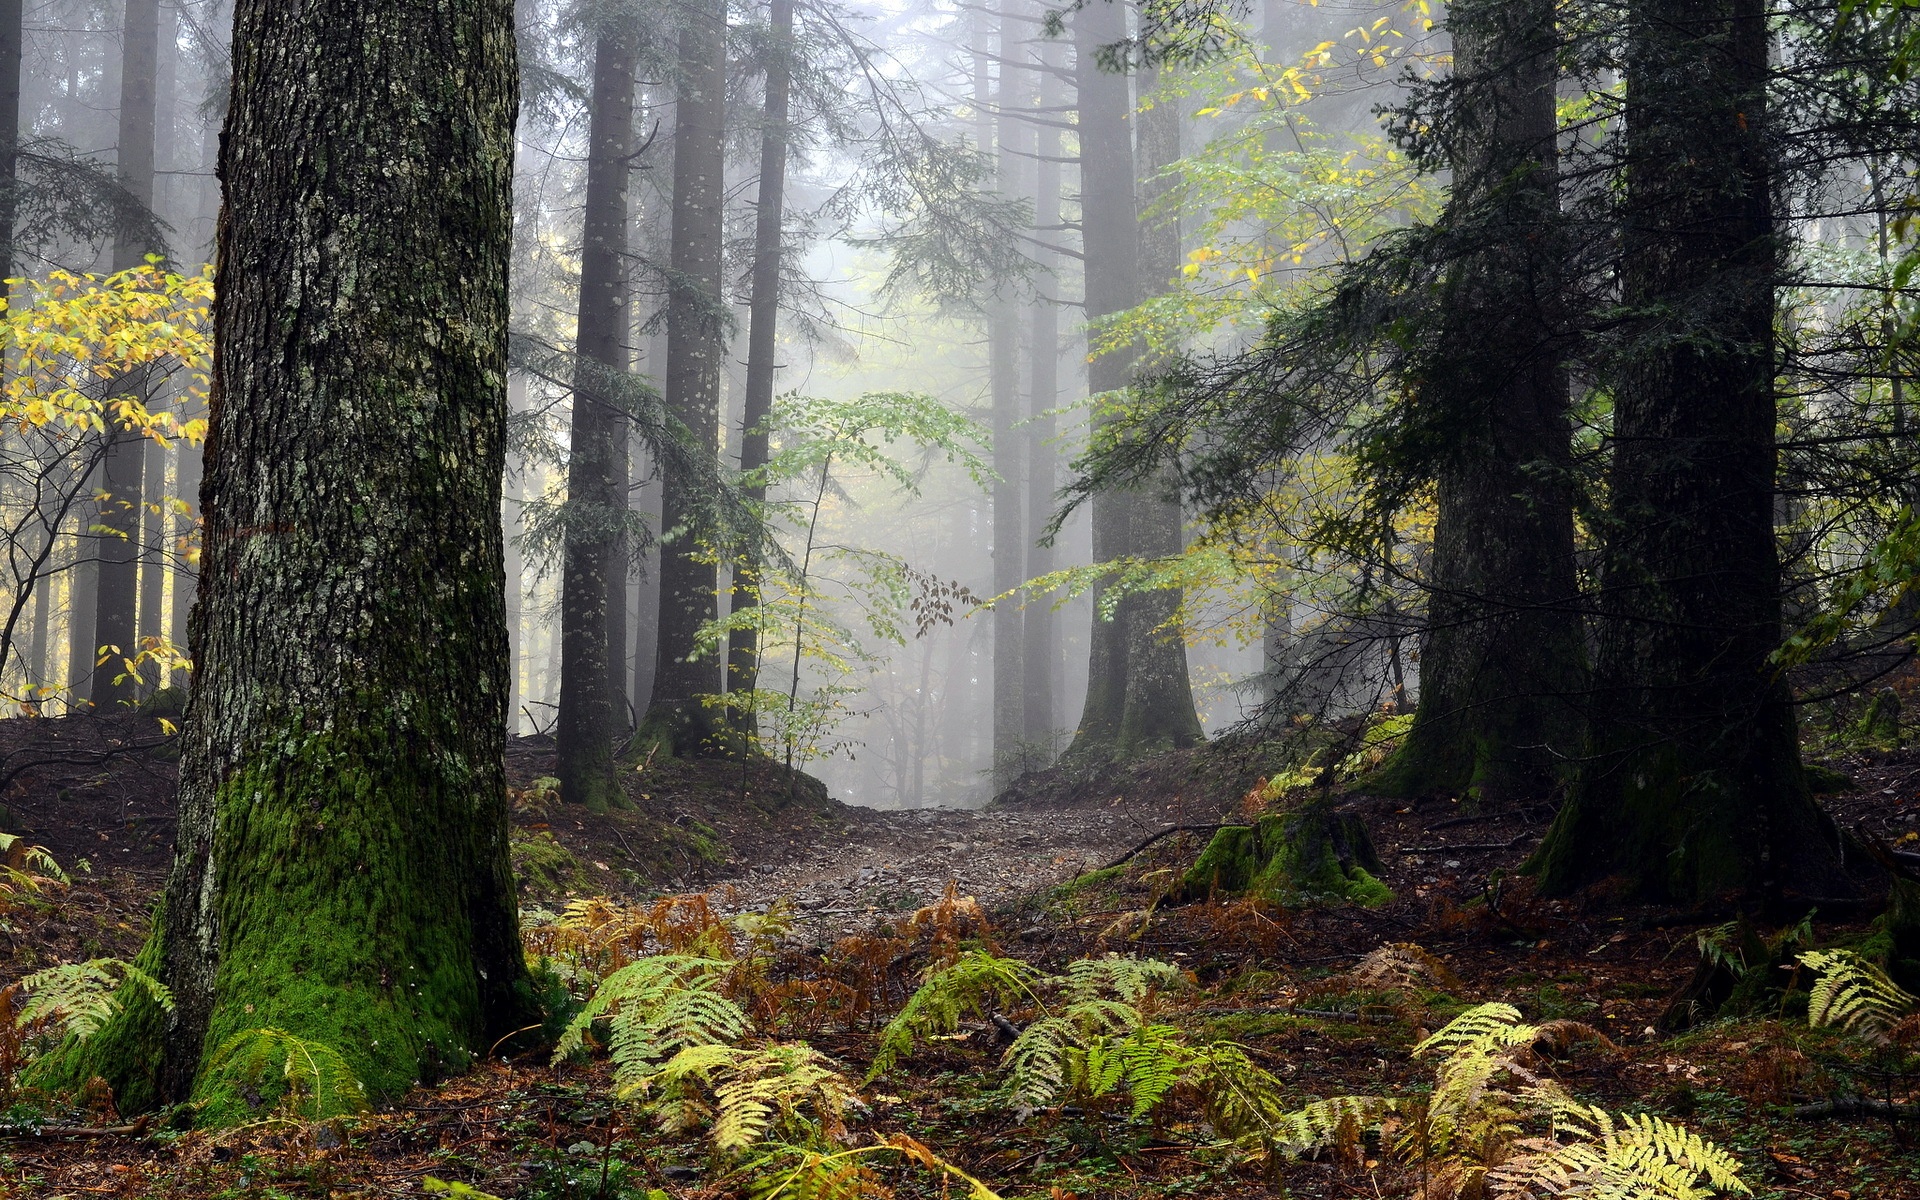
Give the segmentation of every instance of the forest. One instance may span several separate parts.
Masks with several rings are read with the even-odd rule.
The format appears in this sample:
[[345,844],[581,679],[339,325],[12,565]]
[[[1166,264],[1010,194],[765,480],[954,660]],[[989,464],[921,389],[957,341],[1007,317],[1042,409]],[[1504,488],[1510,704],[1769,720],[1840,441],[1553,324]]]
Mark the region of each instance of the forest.
[[1920,395],[1920,9],[1919,0],[0,0],[0,1199],[284,1200],[433,1196],[489,1200],[1920,1200]]

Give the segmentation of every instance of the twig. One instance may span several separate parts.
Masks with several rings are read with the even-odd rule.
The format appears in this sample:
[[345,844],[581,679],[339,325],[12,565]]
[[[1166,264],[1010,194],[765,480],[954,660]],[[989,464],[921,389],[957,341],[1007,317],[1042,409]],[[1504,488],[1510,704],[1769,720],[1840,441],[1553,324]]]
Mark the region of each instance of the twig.
[[1522,833],[1506,843],[1465,844],[1417,847],[1400,847],[1399,854],[1415,854],[1465,852],[1488,852],[1508,850],[1517,847],[1531,835],[1527,833]]
[[1145,849],[1164,838],[1178,832],[1195,832],[1216,833],[1224,828],[1233,827],[1242,828],[1246,826],[1230,826],[1226,824],[1209,824],[1207,825],[1175,825],[1164,828],[1148,836],[1116,859],[1097,869],[1108,870],[1122,865]]

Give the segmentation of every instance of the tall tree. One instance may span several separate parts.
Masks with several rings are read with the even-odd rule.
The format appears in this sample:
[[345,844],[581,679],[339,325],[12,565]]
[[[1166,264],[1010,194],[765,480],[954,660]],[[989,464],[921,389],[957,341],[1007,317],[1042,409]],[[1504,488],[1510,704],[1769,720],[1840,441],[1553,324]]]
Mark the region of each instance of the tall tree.
[[[793,0],[771,0],[753,249],[750,284],[748,350],[744,388],[740,459],[741,472],[750,479],[744,491],[755,505],[766,502],[766,488],[756,475],[769,461],[769,428],[777,367],[777,334],[783,254],[783,227],[793,66]],[[737,622],[728,633],[728,692],[751,693],[756,689],[760,663],[757,631],[749,625]],[[735,614],[757,605],[761,568],[752,550],[734,567],[731,605]],[[738,735],[749,742],[756,734],[752,705],[733,709]]]
[[[1035,248],[1036,288],[1029,316],[1031,335],[1029,397],[1030,408],[1027,419],[1026,577],[1037,578],[1054,570],[1053,548],[1043,532],[1055,506],[1057,421],[1051,412],[1059,402],[1059,288],[1054,273],[1058,257],[1049,246],[1061,223],[1062,140],[1056,115],[1062,102],[1061,65],[1055,42],[1048,38],[1036,49],[1040,118],[1035,135],[1034,221],[1039,243]],[[1052,747],[1057,722],[1054,677],[1060,653],[1057,637],[1058,617],[1049,605],[1031,604],[1024,609],[1022,652],[1024,704],[1024,738],[1029,745]]]
[[[115,429],[103,464],[99,507],[94,522],[98,529],[97,589],[89,649],[94,655],[89,699],[97,706],[135,699],[137,682],[123,664],[138,651],[137,609],[146,439]],[[117,161],[118,180],[129,195],[150,211],[154,194],[156,95],[158,72],[159,0],[126,0],[122,37],[122,64]],[[147,254],[163,248],[151,244],[144,229],[130,229],[116,237],[112,262],[116,271],[139,265]],[[143,402],[149,398],[147,379],[138,375],[115,382],[117,386]]]
[[1547,890],[1563,891],[1604,876],[1621,875],[1643,895],[1689,901],[1734,891],[1764,899],[1840,892],[1838,838],[1809,796],[1786,686],[1767,662],[1781,635],[1780,576],[1774,529],[1777,412],[1774,382],[1775,294],[1782,250],[1770,190],[1767,6],[1760,0],[1649,0],[1629,10],[1621,288],[1634,325],[1613,370],[1614,418],[1607,547],[1590,745],[1577,779],[1535,862]]
[[[691,0],[680,7],[668,309],[665,405],[708,456],[717,454],[721,371],[728,317],[722,294],[725,143],[726,11],[723,0]],[[700,501],[696,482],[669,470],[664,477],[661,528],[672,540],[661,553],[656,670],[646,726],[656,742],[666,742],[676,753],[699,754],[714,750],[712,717],[706,698],[721,692],[721,673],[711,657],[700,657],[698,631],[718,616],[718,568],[696,543],[690,527]]]
[[[1179,590],[1162,588],[1130,595],[1123,602],[1126,645],[1125,696],[1118,742],[1123,756],[1134,756],[1191,746],[1205,739],[1194,703],[1185,642],[1177,622],[1183,598]],[[1137,117],[1139,194],[1144,213],[1138,236],[1143,299],[1172,290],[1184,261],[1178,209],[1168,200],[1175,183],[1169,173],[1181,156],[1181,114],[1177,100],[1164,96],[1145,101]],[[1171,559],[1184,549],[1181,506],[1171,474],[1165,473],[1131,496],[1128,553],[1143,559]],[[1150,67],[1140,72],[1139,87],[1143,97],[1155,95],[1160,72]]]
[[[1021,307],[1008,282],[997,289],[987,302],[991,445],[995,479],[991,487],[992,531],[992,588],[995,595],[1012,592],[1025,576],[1026,532],[1023,518],[1024,434],[1016,430],[1020,416],[1019,351]],[[1026,732],[1023,617],[1020,608],[1011,602],[996,606],[992,615],[993,655],[992,733],[994,791],[1007,786],[1023,767]],[[1018,190],[1023,144],[1030,140],[1019,112],[1027,86],[1018,57],[1021,39],[1016,34],[1021,13],[1012,0],[1003,0],[998,23],[997,54],[999,69],[991,127],[995,151],[995,183],[1000,193],[1011,196]]]
[[[1138,240],[1131,114],[1133,106],[1129,76],[1100,67],[1100,48],[1121,42],[1126,34],[1126,10],[1118,2],[1090,4],[1072,15],[1080,172],[1080,220],[1084,259],[1084,311],[1089,324],[1134,306],[1139,296]],[[1102,589],[1095,594],[1096,613],[1090,635],[1088,684],[1083,711],[1069,754],[1077,759],[1094,760],[1110,757],[1117,750],[1125,707],[1127,633],[1120,614],[1101,619]],[[1094,563],[1111,562],[1129,553],[1132,496],[1118,489],[1095,492],[1089,505]],[[1089,358],[1088,389],[1096,396],[1118,392],[1130,383],[1136,355],[1123,347]]]
[[578,368],[574,380],[567,473],[567,500],[561,607],[561,671],[556,736],[556,771],[563,799],[600,811],[623,802],[613,762],[616,721],[624,718],[624,628],[625,556],[621,551],[624,525],[627,425],[603,387],[608,374],[628,371],[631,361],[625,263],[629,226],[628,197],[635,109],[636,36],[630,16],[616,8],[598,15],[589,121],[589,150],[576,333]]
[[21,72],[24,53],[24,0],[0,0],[0,280],[13,277],[17,269],[14,239],[18,210],[18,169],[21,105]]
[[182,744],[178,849],[145,959],[174,992],[171,1014],[140,1003],[79,1049],[128,1110],[195,1095],[203,1123],[248,1120],[247,1080],[212,1065],[222,1044],[269,1026],[338,1050],[375,1098],[391,1097],[437,1066],[460,1064],[524,1022],[530,1008],[509,863],[503,751],[506,641],[499,509],[504,452],[511,167],[517,102],[512,10],[509,0],[389,0],[345,6],[241,0],[235,11],[232,95],[219,164],[227,195],[218,251],[213,418],[206,459],[206,563],[193,623],[196,677]]
[[1410,427],[1427,447],[1438,446],[1437,503],[1418,706],[1408,739],[1370,786],[1392,794],[1445,793],[1499,802],[1542,798],[1562,782],[1563,765],[1578,758],[1584,658],[1574,554],[1568,388],[1557,174],[1555,8],[1548,0],[1468,0],[1449,10],[1454,49],[1455,126],[1450,135],[1453,192],[1439,234],[1458,256],[1446,269],[1431,352],[1412,366]]

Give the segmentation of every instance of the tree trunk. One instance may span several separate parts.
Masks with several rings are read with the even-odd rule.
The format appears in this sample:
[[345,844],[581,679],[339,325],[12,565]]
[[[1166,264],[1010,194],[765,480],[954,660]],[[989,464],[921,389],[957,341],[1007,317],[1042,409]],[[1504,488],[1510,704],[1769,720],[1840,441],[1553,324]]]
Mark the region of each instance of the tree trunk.
[[177,852],[145,960],[175,992],[170,1017],[142,1003],[78,1049],[78,1069],[106,1075],[124,1111],[194,1095],[204,1124],[255,1118],[246,1090],[277,1085],[206,1065],[226,1040],[269,1026],[338,1050],[377,1102],[443,1065],[459,1066],[526,1021],[531,1008],[509,867],[503,749],[506,645],[500,524],[513,134],[517,105],[511,4],[504,0],[390,0],[346,9],[241,0],[234,17],[232,102],[220,154],[226,201],[219,244],[212,432],[206,458],[206,563],[192,629],[197,671],[183,739]]
[[13,238],[18,214],[17,179],[18,148],[20,137],[21,77],[24,46],[24,0],[0,0],[0,279],[12,278],[18,268]]
[[[792,67],[793,0],[770,0],[770,25],[749,307],[749,341],[744,388],[740,464],[743,475],[763,469],[768,461],[770,419],[777,366],[777,328],[783,255],[783,217]],[[753,628],[736,627],[729,633],[727,690],[749,694],[756,689],[760,664],[757,634]],[[734,570],[731,592],[732,611],[737,614],[759,604],[759,561],[750,553]],[[751,703],[730,711],[741,753],[749,753],[757,736],[757,716]],[[764,483],[745,487],[749,500],[762,505],[767,497]]]
[[[679,34],[679,88],[675,114],[673,208],[667,317],[666,407],[692,434],[699,449],[717,454],[721,370],[727,314],[722,296],[726,57],[726,12],[723,4],[702,0],[683,9]],[[683,755],[709,754],[720,748],[711,736],[715,722],[705,699],[721,691],[722,676],[712,656],[696,658],[698,629],[717,618],[718,568],[703,557],[688,526],[700,503],[689,481],[668,471],[663,482],[661,528],[675,539],[662,549],[655,679],[646,725],[648,737]]]
[[[1128,76],[1099,68],[1098,49],[1125,36],[1125,10],[1119,3],[1098,3],[1073,14],[1081,185],[1081,228],[1084,257],[1085,316],[1090,323],[1133,306],[1138,300],[1138,251],[1130,113],[1132,106]],[[1125,704],[1128,638],[1123,612],[1103,619],[1101,589],[1095,592],[1095,613],[1089,637],[1089,677],[1081,721],[1068,754],[1075,759],[1095,761],[1112,757],[1118,747]],[[1090,503],[1093,562],[1100,563],[1124,557],[1131,549],[1129,523],[1134,496],[1112,491],[1095,494]],[[1131,380],[1135,355],[1129,349],[1118,349],[1089,360],[1088,388],[1095,396],[1125,388]]]
[[608,601],[616,585],[624,594],[624,570],[614,579],[619,550],[627,424],[593,386],[594,371],[625,372],[630,365],[624,255],[627,245],[627,205],[635,95],[636,49],[632,30],[614,27],[621,18],[610,16],[596,35],[576,347],[582,365],[575,377],[567,474],[567,519],[561,599],[561,666],[556,738],[556,768],[562,799],[598,812],[624,803],[614,766],[614,739],[617,720],[612,628],[616,619]]
[[[1021,400],[1018,383],[1019,304],[1009,293],[989,298],[988,322],[991,449],[996,478],[992,486],[992,589],[995,596],[1010,593],[1025,578],[1025,523],[1023,517],[1024,433],[1016,432]],[[995,607],[992,614],[992,788],[997,794],[1027,768],[1023,613],[1011,599]],[[1017,15],[1011,0],[1004,0],[997,41],[1000,65],[993,129],[996,145],[996,187],[1002,194],[1013,195],[1017,190],[1025,128],[1014,112],[1024,99],[1024,85],[1015,85],[1024,74],[1014,63],[1020,46],[1015,35]]]
[[1549,0],[1478,0],[1451,10],[1456,74],[1470,92],[1453,167],[1454,190],[1446,221],[1461,254],[1445,281],[1443,358],[1422,365],[1413,403],[1429,410],[1423,423],[1444,426],[1452,439],[1438,472],[1437,507],[1418,707],[1408,739],[1369,787],[1396,795],[1442,794],[1498,803],[1544,798],[1563,781],[1564,765],[1576,760],[1582,729],[1577,708],[1585,671],[1574,560],[1567,374],[1562,364],[1555,107],[1555,11]]
[[1731,892],[1766,901],[1843,892],[1835,832],[1812,802],[1802,771],[1789,696],[1767,662],[1782,633],[1773,518],[1775,486],[1774,299],[1781,249],[1771,209],[1767,147],[1768,12],[1761,0],[1670,0],[1629,13],[1625,240],[1621,273],[1625,311],[1641,314],[1615,375],[1615,426],[1600,638],[1590,746],[1569,797],[1535,861],[1545,889],[1558,893],[1605,876],[1620,876],[1642,895],[1685,902]]
[[[1043,544],[1044,529],[1055,508],[1057,419],[1051,413],[1058,403],[1059,309],[1056,257],[1043,247],[1036,247],[1037,291],[1030,312],[1030,406],[1026,429],[1027,490],[1026,573],[1030,579],[1050,573],[1056,564],[1052,545]],[[1040,602],[1023,608],[1024,739],[1046,755],[1036,765],[1050,765],[1057,728],[1055,677],[1060,651],[1057,637],[1058,617],[1050,603]],[[1036,126],[1035,195],[1034,218],[1038,238],[1044,242],[1057,238],[1061,217],[1061,133],[1056,125],[1045,123]],[[1050,121],[1060,103],[1062,89],[1055,73],[1059,65],[1052,39],[1039,45],[1039,103]]]
[[[1194,704],[1185,641],[1177,620],[1183,599],[1179,590],[1165,589],[1129,596],[1123,603],[1127,645],[1123,712],[1117,745],[1119,757],[1132,758],[1195,745],[1205,738]],[[1184,547],[1181,508],[1169,477],[1132,496],[1129,553],[1147,560],[1178,557]],[[1162,99],[1139,113],[1139,192],[1143,207],[1153,205],[1172,190],[1172,182],[1159,174],[1180,159],[1180,111],[1176,101]],[[1143,298],[1173,289],[1183,261],[1178,211],[1167,211],[1143,219],[1138,235]],[[1143,71],[1138,82],[1143,96],[1157,86],[1157,72]]]
[[[95,653],[89,697],[96,707],[136,700],[139,688],[123,663],[139,651],[136,625],[146,439],[110,424],[105,435],[111,441],[102,466],[102,497],[92,524],[99,526],[97,584],[91,650]],[[151,209],[153,199],[159,0],[127,0],[123,25],[117,168],[118,182],[143,205]],[[147,254],[160,249],[125,231],[115,241],[112,265],[116,272],[140,265]],[[115,382],[116,392],[146,399],[149,385],[143,372]],[[103,656],[98,653],[104,646],[115,649]]]

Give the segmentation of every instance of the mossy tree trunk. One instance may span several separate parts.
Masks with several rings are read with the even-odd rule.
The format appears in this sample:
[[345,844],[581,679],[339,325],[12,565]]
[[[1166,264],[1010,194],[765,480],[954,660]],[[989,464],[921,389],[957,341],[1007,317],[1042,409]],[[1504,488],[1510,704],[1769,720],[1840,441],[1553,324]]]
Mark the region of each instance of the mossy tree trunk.
[[[725,4],[701,0],[678,9],[678,76],[676,84],[671,236],[664,401],[668,411],[682,423],[706,452],[717,453],[721,369],[728,315],[722,295],[727,14]],[[700,504],[692,483],[667,470],[663,481],[661,528],[670,539],[660,556],[660,600],[653,693],[641,736],[680,754],[701,754],[723,749],[730,739],[720,737],[706,699],[722,690],[722,663],[717,655],[698,656],[697,631],[718,616],[718,575],[715,563],[700,550],[688,528]]]
[[235,14],[232,99],[219,164],[227,201],[220,228],[212,425],[206,453],[204,567],[192,627],[196,676],[183,739],[177,851],[146,957],[178,997],[170,1018],[141,1008],[87,1044],[129,1108],[197,1094],[216,1123],[251,1115],[235,1087],[203,1066],[226,1038],[266,1026],[336,1048],[376,1098],[394,1096],[427,1070],[463,1062],[524,1022],[529,1005],[508,857],[503,745],[507,688],[501,526],[511,174],[517,95],[510,0],[380,0],[370,3],[240,1]]
[[[614,768],[614,743],[625,654],[616,662],[614,624],[624,631],[625,556],[621,552],[627,424],[615,407],[595,392],[592,369],[584,365],[575,378],[567,475],[568,492],[561,603],[561,673],[556,724],[556,771],[563,799],[599,812],[624,803]],[[621,374],[631,368],[625,275],[628,238],[628,185],[636,88],[636,44],[624,13],[607,13],[595,37],[586,198],[584,203],[576,351],[582,363]]]
[[1442,793],[1490,802],[1541,798],[1558,786],[1580,749],[1584,657],[1575,574],[1568,399],[1559,298],[1554,6],[1543,0],[1476,0],[1450,9],[1461,125],[1455,132],[1454,191],[1444,223],[1459,257],[1449,268],[1437,352],[1414,379],[1415,424],[1442,446],[1419,705],[1406,741],[1368,786],[1389,795]]
[[1769,193],[1766,8],[1759,0],[1649,0],[1629,13],[1625,240],[1621,273],[1626,308],[1639,314],[1614,373],[1615,412],[1601,628],[1589,753],[1535,864],[1546,890],[1560,893],[1605,876],[1620,876],[1642,895],[1685,902],[1731,892],[1767,903],[1800,892],[1828,896],[1844,889],[1835,832],[1814,805],[1803,776],[1789,695],[1767,661],[1782,632],[1774,522],[1775,487],[1774,300],[1780,250]]

